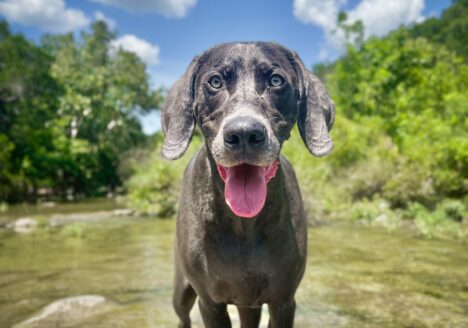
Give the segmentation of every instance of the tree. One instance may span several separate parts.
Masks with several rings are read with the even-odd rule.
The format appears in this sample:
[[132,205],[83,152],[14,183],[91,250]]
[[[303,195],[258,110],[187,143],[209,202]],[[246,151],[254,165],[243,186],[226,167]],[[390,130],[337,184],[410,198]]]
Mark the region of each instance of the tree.
[[83,33],[78,42],[72,34],[60,35],[46,35],[39,47],[26,40],[22,35],[12,35],[6,22],[0,22],[0,200],[15,201],[35,198],[40,190],[63,196],[70,192],[91,195],[112,190],[121,183],[117,173],[120,157],[126,150],[146,141],[135,113],[142,111],[149,111],[158,107],[162,99],[160,92],[150,90],[145,65],[135,54],[119,49],[111,49],[111,42],[115,36],[102,21],[94,23],[89,33]]
[[411,37],[423,37],[431,42],[441,44],[463,57],[465,61],[468,60],[468,0],[454,0],[451,6],[442,13],[441,18],[430,18],[421,23],[416,25],[409,30]]
[[52,58],[20,35],[11,35],[7,23],[3,22],[0,25],[0,141],[2,152],[0,166],[0,199],[18,200],[18,195],[27,195],[28,191],[34,190],[39,185],[49,185],[51,176],[50,151],[52,147],[50,131],[47,126],[54,117],[54,112],[58,104],[57,98],[61,91],[60,87],[50,75],[49,70]]
[[111,49],[111,41],[115,36],[103,21],[92,24],[91,32],[82,34],[83,44],[75,42],[72,35],[52,41],[50,36],[45,44],[58,44],[55,61],[51,68],[51,74],[63,87],[65,92],[59,99],[59,117],[56,123],[56,146],[63,153],[68,155],[66,167],[70,169],[64,172],[64,186],[72,187],[78,192],[87,192],[104,187],[113,189],[121,183],[116,171],[119,163],[119,154],[143,141],[144,137],[135,115],[137,111],[147,111],[158,107],[161,99],[158,92],[150,91],[145,66],[135,54],[119,49]]
[[[402,202],[398,199],[404,194],[412,192],[407,182],[416,177],[420,184],[413,186],[419,190],[413,193],[419,202],[423,188],[421,184],[427,184],[426,192],[432,196],[424,200],[428,202],[445,197],[461,197],[466,193],[468,165],[468,145],[465,134],[468,129],[466,118],[468,113],[468,95],[466,91],[468,83],[468,66],[457,56],[441,45],[433,44],[422,38],[412,38],[406,29],[402,28],[383,38],[371,38],[359,49],[349,48],[347,54],[335,63],[333,73],[328,75],[330,90],[340,112],[356,122],[367,122],[369,118],[381,118],[383,131],[390,136],[400,152],[401,174],[396,174],[384,188],[387,192],[387,196],[396,200],[395,204],[404,205],[411,197]],[[406,186],[406,190],[401,190],[401,186]]]
[[342,38],[346,46],[347,47],[352,46],[350,47],[355,47],[360,48],[364,41],[364,27],[363,22],[359,20],[352,23],[347,22],[347,16],[346,12],[339,12],[337,19],[337,28],[332,32],[340,38]]

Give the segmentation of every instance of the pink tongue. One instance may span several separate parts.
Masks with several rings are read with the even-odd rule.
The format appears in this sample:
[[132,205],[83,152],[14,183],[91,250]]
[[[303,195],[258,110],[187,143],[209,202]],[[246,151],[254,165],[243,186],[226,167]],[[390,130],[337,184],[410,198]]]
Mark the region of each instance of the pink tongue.
[[264,167],[245,164],[232,167],[223,167],[218,164],[218,169],[222,178],[225,182],[225,194],[226,202],[234,213],[239,216],[249,218],[256,216],[260,212],[264,205],[267,192],[267,184],[271,178],[273,178],[277,169],[278,164],[277,162],[270,166]]

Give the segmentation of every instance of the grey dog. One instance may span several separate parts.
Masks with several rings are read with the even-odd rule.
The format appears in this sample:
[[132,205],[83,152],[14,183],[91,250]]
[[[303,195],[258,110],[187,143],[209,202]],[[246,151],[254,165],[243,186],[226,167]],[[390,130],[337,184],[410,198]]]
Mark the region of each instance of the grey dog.
[[330,152],[333,146],[329,133],[334,121],[334,105],[320,80],[307,70],[296,53],[274,43],[256,42],[223,44],[208,50],[193,60],[184,74],[169,91],[162,116],[162,122],[165,138],[162,153],[167,159],[178,159],[187,149],[197,124],[200,128],[206,143],[191,160],[184,174],[177,222],[175,252],[175,272],[173,304],[180,321],[179,327],[191,327],[189,313],[197,297],[205,327],[231,327],[227,304],[237,305],[242,327],[259,327],[262,304],[268,304],[270,318],[269,327],[284,328],[293,326],[295,307],[294,295],[305,270],[307,243],[306,219],[300,192],[294,171],[289,163],[280,153],[281,147],[296,122],[305,145],[314,156],[321,156]]

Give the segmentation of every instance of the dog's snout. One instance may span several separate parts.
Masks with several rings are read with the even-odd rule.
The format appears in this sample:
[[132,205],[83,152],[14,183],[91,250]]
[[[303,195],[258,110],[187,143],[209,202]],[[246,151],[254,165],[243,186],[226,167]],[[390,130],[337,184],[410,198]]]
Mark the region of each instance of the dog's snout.
[[266,143],[266,129],[264,125],[255,119],[248,117],[236,117],[227,122],[224,127],[223,132],[224,142],[227,147],[231,150],[254,151],[263,147]]

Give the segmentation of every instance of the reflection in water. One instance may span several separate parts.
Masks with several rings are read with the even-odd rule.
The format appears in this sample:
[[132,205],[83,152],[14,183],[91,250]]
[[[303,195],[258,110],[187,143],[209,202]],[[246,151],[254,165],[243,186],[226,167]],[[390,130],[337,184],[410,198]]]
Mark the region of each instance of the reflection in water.
[[[76,318],[60,325],[68,327],[175,327],[177,322],[171,306],[174,220],[165,220],[145,218],[110,218],[102,221],[82,224],[80,235],[67,233],[67,228],[39,229],[33,234],[19,235],[9,230],[0,230],[0,327],[8,327],[27,318],[44,306],[64,297],[87,294],[102,295],[111,301],[112,306],[90,317]],[[296,327],[468,327],[468,254],[466,245],[458,242],[420,240],[378,230],[346,225],[331,225],[309,229],[309,264],[297,295]],[[202,327],[198,309],[191,312],[195,327]]]

